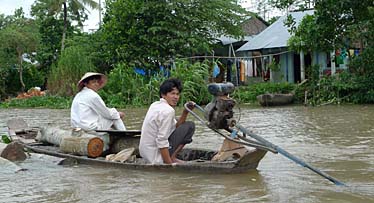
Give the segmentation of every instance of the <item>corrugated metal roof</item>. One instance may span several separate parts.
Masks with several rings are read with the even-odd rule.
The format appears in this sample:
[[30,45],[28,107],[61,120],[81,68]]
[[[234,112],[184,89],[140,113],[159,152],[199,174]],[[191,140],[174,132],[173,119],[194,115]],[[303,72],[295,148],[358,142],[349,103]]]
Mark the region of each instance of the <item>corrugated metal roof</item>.
[[[288,29],[289,28],[284,25],[284,20],[286,19],[287,15],[281,17],[275,22],[267,28],[262,32],[257,35],[252,39],[235,51],[247,51],[254,50],[267,49],[272,48],[287,47],[287,42],[290,37],[290,32],[289,34]],[[311,15],[315,12],[312,10],[308,10],[310,11],[298,12],[294,12],[290,13],[295,20],[296,24],[297,25],[298,25],[302,18],[307,14]]]
[[217,39],[224,45],[231,44],[241,41],[249,41],[254,37],[252,36],[246,36],[242,39],[237,39],[230,37],[225,36],[221,36],[221,37]]

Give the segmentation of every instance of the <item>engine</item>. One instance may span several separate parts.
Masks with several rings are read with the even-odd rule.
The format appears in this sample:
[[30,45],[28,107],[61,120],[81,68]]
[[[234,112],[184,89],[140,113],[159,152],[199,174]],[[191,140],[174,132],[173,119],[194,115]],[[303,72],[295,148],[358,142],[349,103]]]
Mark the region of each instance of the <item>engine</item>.
[[232,83],[212,83],[208,85],[208,90],[214,97],[212,101],[205,107],[205,117],[209,122],[209,127],[216,129],[227,129],[234,126],[236,122],[233,118],[233,109],[236,103],[235,101],[229,97],[229,94],[233,92],[235,88]]

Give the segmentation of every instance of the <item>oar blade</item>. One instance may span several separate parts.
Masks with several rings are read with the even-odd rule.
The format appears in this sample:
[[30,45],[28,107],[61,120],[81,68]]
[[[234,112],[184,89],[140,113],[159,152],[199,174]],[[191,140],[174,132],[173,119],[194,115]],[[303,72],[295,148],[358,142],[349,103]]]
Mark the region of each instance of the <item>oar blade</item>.
[[244,133],[259,141],[260,142],[269,147],[276,149],[277,152],[288,158],[298,164],[311,170],[316,173],[332,182],[336,185],[341,186],[346,186],[345,184],[340,181],[336,179],[317,169],[310,165],[283,149],[278,146],[277,146],[263,138],[251,132],[242,126],[238,124],[235,126],[242,131]]

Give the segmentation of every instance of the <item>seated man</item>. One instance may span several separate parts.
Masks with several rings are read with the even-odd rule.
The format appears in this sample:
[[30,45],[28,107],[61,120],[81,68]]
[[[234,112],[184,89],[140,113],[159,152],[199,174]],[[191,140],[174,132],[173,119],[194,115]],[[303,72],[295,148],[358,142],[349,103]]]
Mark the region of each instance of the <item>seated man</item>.
[[102,99],[97,93],[98,90],[105,86],[107,81],[107,77],[100,73],[87,72],[81,79],[78,83],[78,89],[79,91],[74,98],[72,103],[71,112],[71,124],[73,128],[80,128],[87,131],[96,130],[107,130],[113,128],[119,130],[126,130],[124,123],[122,121],[123,116],[124,118],[124,113],[118,111],[114,108],[108,108]]
[[[181,163],[182,161],[176,158],[177,154],[181,151],[185,144],[191,143],[193,134],[195,130],[195,126],[193,122],[187,121],[186,123],[188,112],[185,108],[178,122],[175,118],[175,112],[174,108],[179,100],[182,87],[180,80],[176,79],[168,79],[161,84],[160,89],[160,100],[153,103],[148,110],[142,126],[139,150],[141,155],[148,163],[155,164],[159,164],[166,163],[164,164]],[[188,108],[192,110],[195,106],[191,101]]]

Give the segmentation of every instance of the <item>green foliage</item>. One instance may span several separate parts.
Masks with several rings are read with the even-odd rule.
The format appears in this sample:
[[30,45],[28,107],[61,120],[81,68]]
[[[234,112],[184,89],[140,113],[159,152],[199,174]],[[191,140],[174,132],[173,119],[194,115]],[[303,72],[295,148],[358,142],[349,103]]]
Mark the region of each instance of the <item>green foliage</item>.
[[[308,74],[309,80],[306,87],[297,92],[297,97],[301,100],[304,96],[302,91],[308,91],[308,100],[310,104],[317,105],[328,103],[339,103],[343,102],[354,103],[373,103],[373,84],[374,76],[373,59],[374,49],[372,48],[374,44],[374,2],[370,0],[355,1],[355,0],[318,0],[313,2],[315,12],[313,16],[306,16],[297,27],[292,28],[294,34],[289,41],[290,49],[297,51],[303,50],[306,51],[329,51],[344,47],[360,47],[363,52],[358,56],[354,57],[349,66],[350,72],[345,72],[335,77],[327,76],[320,78],[318,71],[319,67],[311,67]],[[306,8],[305,4],[295,5],[304,1],[284,0],[273,0],[273,2],[278,8],[299,7],[302,11]],[[288,22],[289,25],[294,25],[291,18]]]
[[319,27],[316,25],[315,16],[313,15],[306,15],[301,21],[297,29],[295,29],[294,34],[288,41],[289,48],[292,50],[299,52],[302,50],[305,51],[312,51],[316,50],[321,51],[329,51],[331,46],[330,44],[329,46],[330,41],[326,40],[324,44],[321,41],[322,37],[320,32],[317,28]]
[[134,64],[138,64],[142,67],[154,68],[154,64],[159,62],[163,63],[171,58],[175,58],[179,56],[189,56],[195,53],[203,53],[208,50],[213,39],[221,35],[225,35],[238,37],[242,35],[241,25],[240,24],[244,19],[245,10],[238,5],[236,1],[232,0],[201,1],[183,0],[168,1],[164,0],[136,1],[138,0],[121,0],[119,1],[111,0],[106,2],[106,11],[104,19],[103,32],[103,36],[106,42],[106,51],[110,52],[112,57],[116,59],[115,63],[120,61]]
[[259,95],[267,93],[289,93],[291,92],[295,89],[295,85],[290,83],[257,83],[252,85],[246,86],[241,86],[235,90],[235,91],[231,96],[236,100],[241,103],[247,103],[254,102],[258,99],[255,98]]
[[6,85],[8,82],[8,77],[9,71],[5,68],[4,67],[0,67],[0,100],[4,99],[7,95],[7,90]]
[[[27,90],[31,88],[32,87],[41,87],[44,83],[45,74],[43,76],[42,72],[38,71],[36,66],[32,64],[28,63],[24,63],[23,75],[25,86],[25,90]],[[12,68],[8,70],[7,83],[5,87],[6,87],[6,94],[8,95],[19,92],[21,89],[21,85],[19,79],[19,73],[17,69],[12,69]]]
[[32,7],[32,14],[38,16],[42,22],[45,17],[50,17],[55,16],[59,17],[63,19],[63,27],[61,35],[61,51],[63,51],[65,47],[65,41],[67,33],[68,28],[71,23],[70,21],[76,21],[79,27],[83,27],[83,22],[88,19],[88,15],[86,13],[86,7],[84,6],[88,6],[93,9],[98,8],[98,3],[93,0],[37,0]]
[[373,47],[369,47],[363,51],[363,53],[353,58],[349,65],[351,71],[354,73],[358,75],[372,77],[374,76],[374,47],[372,46]]
[[278,16],[276,16],[271,18],[267,21],[269,24],[270,25],[277,21],[280,17]]
[[318,77],[318,73],[311,74],[306,86],[297,90],[296,93],[296,97],[299,102],[304,101],[304,92],[307,91],[308,104],[315,105],[320,105],[334,103],[332,104],[349,103],[359,104],[366,103],[374,103],[374,82],[373,84],[374,76],[372,75],[361,75],[349,73],[350,72],[346,71],[333,76],[324,76],[320,78]]
[[9,92],[7,89],[7,85],[13,81],[9,81],[9,71],[16,69],[18,71],[19,75],[18,79],[14,81],[18,81],[17,87],[21,87],[16,91],[23,91],[28,84],[25,84],[23,74],[23,70],[26,63],[24,60],[25,54],[31,58],[33,57],[32,53],[36,51],[39,43],[39,38],[36,26],[34,20],[25,18],[22,9],[17,9],[15,14],[4,19],[2,27],[0,30],[0,55],[1,81],[0,83],[4,84],[0,91],[2,93],[0,97],[4,97]]
[[[316,2],[315,8],[316,12],[316,24],[318,32],[320,32],[321,36],[321,42],[329,41],[331,48],[338,47],[343,47],[347,45],[347,40],[351,40],[351,42],[361,40],[364,42],[368,41],[368,38],[365,38],[365,34],[358,34],[361,32],[366,33],[370,30],[373,30],[373,8],[374,4],[372,0],[360,0],[362,1],[349,0],[341,1],[337,0],[333,0],[323,1],[321,0]],[[331,12],[332,9],[335,12]]]
[[[356,42],[360,42],[362,46],[366,46],[370,47],[370,43],[373,41],[374,21],[374,4],[372,0],[364,0],[360,1],[352,0],[347,0],[343,1],[339,0],[316,0],[312,5],[309,1],[279,0],[273,0],[273,4],[282,9],[294,7],[304,10],[313,6],[315,11],[313,17],[309,16],[306,17],[296,29],[294,21],[290,15],[286,22],[286,23],[294,35],[290,43],[293,50],[301,50],[299,49],[309,50],[313,49],[326,51],[349,46]],[[301,42],[305,43],[301,46]]]
[[63,109],[69,109],[73,98],[69,97],[49,96],[36,96],[26,99],[12,99],[5,102],[0,103],[0,108],[16,108],[14,107],[21,108],[31,108],[40,107],[44,108]]
[[[106,101],[109,106],[113,106],[123,108],[127,105],[140,106],[148,105],[160,98],[159,93],[159,88],[161,84],[166,78],[162,72],[153,72],[153,75],[143,76],[135,73],[134,69],[124,64],[118,64],[110,73],[108,76],[109,80],[107,84],[100,93],[104,101]],[[190,64],[186,61],[177,61],[175,68],[172,68],[170,76],[181,79],[183,84],[183,89],[182,96],[180,100],[180,104],[183,104],[188,101],[194,101],[200,104],[207,104],[210,100],[210,96],[207,90],[206,83],[208,75],[208,63],[198,63]]]
[[70,96],[74,95],[77,91],[77,83],[83,75],[87,72],[91,71],[91,72],[96,70],[92,63],[87,56],[87,54],[83,48],[78,46],[72,46],[65,49],[58,61],[57,66],[53,66],[50,73],[48,77],[48,82],[47,86],[49,91],[52,95],[66,96]]
[[158,88],[160,85],[160,83],[163,79],[159,73],[149,78],[143,76],[135,73],[134,69],[124,64],[119,64],[109,73],[109,79],[108,83],[104,89],[104,92],[102,92],[103,99],[107,101],[109,105],[120,107],[124,107],[126,105],[131,105],[140,106],[149,104],[159,98],[158,92]]
[[2,134],[4,135],[1,135],[1,139],[3,143],[8,144],[12,142],[12,141],[11,137],[6,134]]
[[276,72],[280,71],[281,65],[280,64],[276,62],[275,58],[274,57],[269,65],[270,70],[274,71],[272,72]]
[[180,103],[183,104],[189,101],[194,101],[200,104],[206,104],[210,102],[211,95],[209,93],[207,89],[207,84],[209,73],[210,61],[196,62],[192,64],[187,61],[179,61],[176,63],[176,67],[171,70],[171,77],[173,77],[181,79],[183,83],[183,91],[182,96],[180,99]]
[[[36,59],[39,63],[39,70],[45,74],[49,73],[52,64],[56,62],[60,53],[61,39],[61,35],[63,27],[63,20],[58,20],[51,16],[50,17],[42,15],[44,17],[36,17],[39,29],[40,37],[40,46],[36,55]],[[67,31],[68,35],[72,35],[73,29],[69,25]]]

